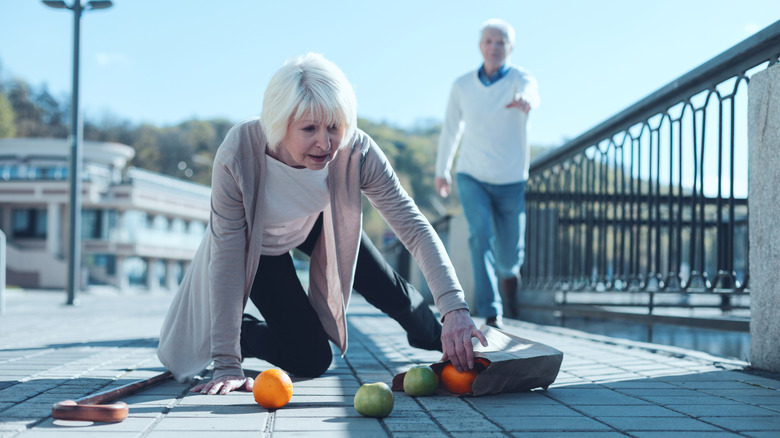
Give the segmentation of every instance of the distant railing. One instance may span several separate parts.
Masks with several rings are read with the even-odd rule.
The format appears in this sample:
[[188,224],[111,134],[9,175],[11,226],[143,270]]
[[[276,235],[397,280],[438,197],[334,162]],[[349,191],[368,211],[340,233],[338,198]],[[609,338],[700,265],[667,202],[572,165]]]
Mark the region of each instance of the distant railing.
[[5,313],[6,301],[5,297],[6,283],[7,254],[7,241],[5,233],[0,229],[0,314]]
[[652,292],[717,293],[722,297],[721,307],[729,308],[729,296],[748,292],[748,200],[747,88],[751,75],[777,62],[780,51],[780,20],[556,150],[535,160],[531,165],[526,197],[527,219],[526,261],[523,271],[524,289],[566,291],[651,291],[650,309],[652,313]]

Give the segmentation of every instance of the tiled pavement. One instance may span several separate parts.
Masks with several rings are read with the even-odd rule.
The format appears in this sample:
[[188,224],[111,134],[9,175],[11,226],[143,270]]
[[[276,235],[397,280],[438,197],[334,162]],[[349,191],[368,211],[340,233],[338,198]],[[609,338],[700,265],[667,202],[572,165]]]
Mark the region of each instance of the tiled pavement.
[[[396,391],[393,414],[381,420],[359,416],[351,403],[359,384],[378,381],[390,382],[393,375],[419,363],[430,363],[440,359],[438,354],[409,347],[399,326],[357,297],[350,306],[350,348],[345,358],[337,358],[325,376],[314,379],[294,379],[294,399],[284,408],[269,412],[255,404],[251,394],[239,392],[219,397],[188,393],[189,386],[170,381],[125,398],[130,407],[130,417],[117,424],[52,421],[51,404],[150,377],[163,370],[154,353],[159,327],[171,295],[166,293],[92,293],[82,295],[80,307],[63,306],[64,293],[9,291],[6,298],[6,312],[0,316],[0,437],[128,437],[170,438],[292,436],[343,437],[383,436],[402,437],[624,437],[780,437],[780,376],[744,371],[744,363],[723,360],[695,352],[590,335],[576,331],[517,322],[508,323],[507,332],[548,344],[564,352],[564,361],[557,381],[546,391],[459,398],[446,396],[412,398]],[[253,374],[269,367],[268,363],[249,359],[243,364]]]

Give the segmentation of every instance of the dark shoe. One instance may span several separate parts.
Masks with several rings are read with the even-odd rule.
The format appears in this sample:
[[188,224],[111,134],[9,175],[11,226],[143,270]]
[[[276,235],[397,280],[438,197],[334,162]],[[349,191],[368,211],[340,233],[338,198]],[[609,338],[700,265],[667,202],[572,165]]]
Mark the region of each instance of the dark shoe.
[[486,319],[486,325],[494,328],[501,329],[503,328],[503,324],[501,316],[497,316],[495,317],[490,317]]

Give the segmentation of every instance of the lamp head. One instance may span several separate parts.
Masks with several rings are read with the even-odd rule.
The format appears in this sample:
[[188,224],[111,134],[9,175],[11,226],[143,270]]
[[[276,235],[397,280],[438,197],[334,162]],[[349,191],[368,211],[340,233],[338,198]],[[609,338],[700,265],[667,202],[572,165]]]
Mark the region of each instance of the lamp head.
[[[104,9],[109,8],[113,6],[113,2],[109,0],[92,0],[87,2],[83,9],[91,10]],[[47,6],[54,8],[73,9],[73,7],[68,5],[62,0],[43,0],[42,2]],[[78,1],[83,1],[81,0],[75,0]]]
[[64,1],[60,0],[44,0],[43,3],[47,6],[54,8],[63,8],[67,9],[69,8],[65,3]]
[[92,0],[87,3],[86,8],[95,10],[98,9],[104,9],[112,7],[113,5],[112,1],[108,0]]

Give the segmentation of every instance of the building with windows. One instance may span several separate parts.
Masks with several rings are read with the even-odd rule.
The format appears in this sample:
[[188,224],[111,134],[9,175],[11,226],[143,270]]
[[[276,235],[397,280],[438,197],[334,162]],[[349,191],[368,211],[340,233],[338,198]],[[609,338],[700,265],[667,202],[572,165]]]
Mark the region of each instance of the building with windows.
[[[206,228],[210,209],[210,188],[127,165],[134,155],[134,148],[123,144],[85,141],[83,150],[84,162],[82,177],[82,285],[111,285],[121,290],[130,287],[175,289],[187,265],[194,255]],[[70,144],[68,140],[41,138],[0,139],[0,227],[7,236],[7,284],[28,288],[65,288],[67,280],[67,268],[69,217],[69,162]]]

